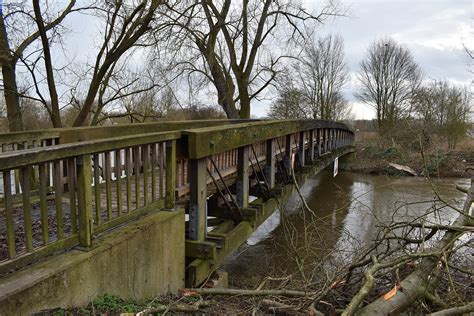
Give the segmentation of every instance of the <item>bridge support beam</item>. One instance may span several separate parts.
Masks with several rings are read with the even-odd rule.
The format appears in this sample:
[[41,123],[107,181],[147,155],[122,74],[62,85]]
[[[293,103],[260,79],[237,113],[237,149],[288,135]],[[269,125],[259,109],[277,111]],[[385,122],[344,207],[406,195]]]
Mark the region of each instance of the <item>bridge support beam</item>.
[[289,135],[286,135],[285,154],[284,159],[285,171],[289,174],[287,175],[291,175],[292,163],[292,154],[293,142],[293,138],[291,134],[287,134]]
[[248,207],[249,187],[249,146],[238,147],[237,173],[236,188],[236,196],[237,204],[241,207]]
[[320,157],[322,152],[322,148],[321,135],[321,129],[317,129],[316,131],[317,137],[316,135],[318,149],[317,151],[318,157]]
[[301,131],[299,134],[299,141],[298,150],[299,150],[298,154],[300,166],[303,167],[305,166],[305,131]]
[[266,141],[266,162],[265,169],[264,169],[266,181],[268,182],[269,189],[273,189],[275,186],[275,174],[276,172],[275,167],[276,159],[275,154],[276,152],[275,139],[271,139]]
[[315,134],[315,130],[310,130],[309,133],[309,150],[308,148],[309,155],[308,159],[310,164],[312,164],[314,160],[315,156],[315,144],[314,140]]
[[189,217],[188,238],[192,240],[203,240],[206,238],[207,226],[207,186],[206,182],[207,176],[207,158],[201,158],[199,159],[190,159],[190,190],[189,213]]

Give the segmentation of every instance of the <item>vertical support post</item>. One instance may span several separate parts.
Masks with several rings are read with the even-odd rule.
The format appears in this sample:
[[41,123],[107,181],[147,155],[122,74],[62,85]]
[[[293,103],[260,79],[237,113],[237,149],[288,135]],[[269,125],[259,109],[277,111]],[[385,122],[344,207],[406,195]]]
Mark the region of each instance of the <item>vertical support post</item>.
[[298,145],[299,150],[298,155],[301,168],[305,166],[305,131],[301,131],[299,134],[299,147]]
[[322,130],[323,134],[323,149],[324,153],[326,153],[328,149],[327,138],[327,129],[325,128]]
[[207,189],[207,158],[202,158],[200,159],[190,159],[190,191],[189,214],[189,219],[188,238],[192,240],[203,240],[206,238],[207,226],[207,211],[206,207]]
[[289,176],[291,175],[292,163],[292,154],[293,142],[293,138],[291,134],[287,134],[289,135],[286,135],[285,154],[284,161],[285,168],[288,175]]
[[92,198],[92,176],[91,171],[92,167],[90,154],[86,154],[76,158],[77,186],[78,211],[79,225],[79,244],[83,247],[89,247],[92,245],[93,223]]
[[268,181],[268,185],[271,190],[275,187],[275,171],[276,173],[275,167],[276,159],[275,154],[276,152],[275,139],[270,139],[266,141],[266,164],[264,170],[266,180]]
[[316,136],[317,140],[318,152],[318,157],[322,156],[321,155],[322,148],[321,135],[321,129],[318,128],[317,131],[317,138]]
[[249,175],[248,171],[249,163],[249,146],[238,147],[237,173],[236,190],[236,196],[237,204],[241,207],[248,207],[249,187]]
[[176,140],[171,140],[166,142],[166,166],[165,175],[166,179],[165,196],[165,209],[174,209],[175,203],[176,174]]
[[314,138],[315,130],[311,129],[309,132],[309,163],[312,164],[314,160],[315,146]]

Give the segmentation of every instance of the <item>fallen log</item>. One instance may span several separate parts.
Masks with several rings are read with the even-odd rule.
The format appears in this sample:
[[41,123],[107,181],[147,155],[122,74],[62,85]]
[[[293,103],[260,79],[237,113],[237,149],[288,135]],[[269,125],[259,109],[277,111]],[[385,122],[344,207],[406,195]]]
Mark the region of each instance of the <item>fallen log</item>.
[[256,290],[234,289],[230,289],[208,288],[191,288],[186,290],[191,292],[195,292],[202,295],[226,295],[231,296],[235,295],[244,296],[274,296],[297,297],[308,297],[315,296],[319,294],[319,292],[309,292],[293,290]]
[[418,176],[418,174],[411,168],[407,166],[397,164],[393,163],[388,163],[389,165],[390,166],[400,171],[403,171],[410,174],[414,176]]
[[[436,279],[436,274],[440,272],[438,268],[441,257],[441,255],[437,257],[429,256],[423,258],[420,262],[419,267],[400,282],[400,289],[393,296],[388,299],[381,297],[359,310],[357,308],[363,300],[355,301],[358,295],[355,296],[342,315],[380,315],[397,314],[403,312],[416,300],[422,298],[425,294],[431,290],[431,286]],[[471,179],[471,185],[465,201],[462,213],[457,218],[452,225],[456,227],[463,226],[471,226],[474,224],[472,220],[468,215],[470,209],[473,202],[474,192],[474,179]],[[433,253],[444,253],[453,247],[454,242],[464,233],[455,231],[446,231],[442,239],[429,251]],[[363,287],[363,291],[368,289]]]

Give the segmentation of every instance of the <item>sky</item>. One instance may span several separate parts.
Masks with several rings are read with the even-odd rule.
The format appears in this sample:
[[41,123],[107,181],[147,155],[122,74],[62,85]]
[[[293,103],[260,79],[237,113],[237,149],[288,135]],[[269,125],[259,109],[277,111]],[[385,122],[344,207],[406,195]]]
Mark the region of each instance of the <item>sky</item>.
[[[328,20],[320,27],[317,33],[323,36],[329,34],[339,34],[343,37],[349,73],[351,79],[344,92],[352,107],[353,112],[357,119],[373,119],[375,115],[373,108],[354,99],[353,94],[356,87],[356,80],[360,62],[364,57],[369,46],[372,42],[384,37],[391,37],[410,50],[416,62],[420,65],[426,80],[447,80],[460,85],[472,84],[473,76],[468,71],[472,64],[463,48],[463,44],[474,49],[474,18],[473,1],[469,0],[367,0],[349,1],[340,1],[347,12],[347,17],[339,17]],[[259,117],[264,116],[268,111],[270,101],[254,104],[252,115]],[[315,8],[320,1],[305,0],[306,8]]]

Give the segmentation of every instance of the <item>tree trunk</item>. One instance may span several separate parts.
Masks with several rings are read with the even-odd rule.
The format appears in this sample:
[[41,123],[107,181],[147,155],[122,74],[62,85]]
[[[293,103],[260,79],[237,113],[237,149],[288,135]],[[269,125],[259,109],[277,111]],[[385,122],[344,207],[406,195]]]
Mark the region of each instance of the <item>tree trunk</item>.
[[245,81],[243,83],[239,80],[238,84],[239,88],[239,95],[240,105],[239,118],[242,119],[250,119],[251,115],[250,111],[251,109],[250,102],[250,98],[248,88],[248,83],[247,85]]
[[4,21],[3,13],[0,11],[0,63],[2,67],[2,71],[5,101],[7,109],[7,115],[10,132],[22,131],[23,127],[22,116],[20,107],[18,90],[16,81],[15,64],[14,58],[11,54],[8,38]]

